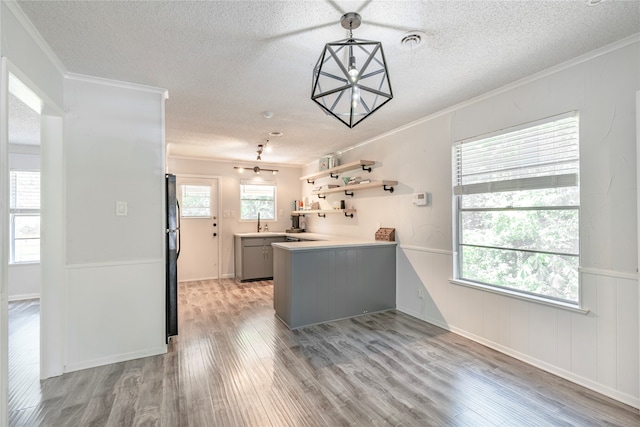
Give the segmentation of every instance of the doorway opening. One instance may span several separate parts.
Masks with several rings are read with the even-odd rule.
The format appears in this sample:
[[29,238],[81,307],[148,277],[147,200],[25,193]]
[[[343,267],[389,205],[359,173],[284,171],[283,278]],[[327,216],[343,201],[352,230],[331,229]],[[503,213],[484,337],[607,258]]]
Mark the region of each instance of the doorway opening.
[[32,407],[39,394],[40,366],[40,299],[42,283],[40,240],[41,160],[41,122],[42,102],[18,77],[8,73],[7,113],[8,120],[7,161],[9,172],[9,204],[9,237],[7,297],[8,301],[8,371],[9,411],[13,412]]

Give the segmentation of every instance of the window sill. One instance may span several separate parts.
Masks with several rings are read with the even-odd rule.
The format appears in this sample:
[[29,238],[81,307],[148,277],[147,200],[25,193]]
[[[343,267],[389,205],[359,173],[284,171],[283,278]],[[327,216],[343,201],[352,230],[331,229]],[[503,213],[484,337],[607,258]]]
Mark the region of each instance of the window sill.
[[569,311],[581,314],[588,314],[590,310],[579,306],[578,304],[573,304],[566,302],[558,301],[532,295],[525,295],[518,292],[507,290],[509,289],[501,289],[494,287],[457,279],[449,279],[449,282],[456,285],[477,289],[529,302],[544,305]]
[[28,261],[24,262],[11,262],[10,261],[9,266],[26,266],[39,265],[40,263],[40,261]]

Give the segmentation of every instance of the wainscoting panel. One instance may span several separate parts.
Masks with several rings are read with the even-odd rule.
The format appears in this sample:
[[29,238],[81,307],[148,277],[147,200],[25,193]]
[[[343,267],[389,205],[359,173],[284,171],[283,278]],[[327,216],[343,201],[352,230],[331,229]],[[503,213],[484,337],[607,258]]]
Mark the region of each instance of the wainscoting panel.
[[67,289],[66,346],[67,350],[65,368],[65,372],[73,371],[162,353],[166,352],[165,335],[165,289],[164,262],[161,260],[137,261],[138,262],[93,264],[67,266],[68,285]]
[[397,308],[406,313],[471,339],[640,409],[639,352],[640,344],[638,278],[632,273],[590,269],[581,270],[581,290],[582,306],[589,310],[587,314],[451,283],[453,255],[445,251],[401,245],[398,249]]

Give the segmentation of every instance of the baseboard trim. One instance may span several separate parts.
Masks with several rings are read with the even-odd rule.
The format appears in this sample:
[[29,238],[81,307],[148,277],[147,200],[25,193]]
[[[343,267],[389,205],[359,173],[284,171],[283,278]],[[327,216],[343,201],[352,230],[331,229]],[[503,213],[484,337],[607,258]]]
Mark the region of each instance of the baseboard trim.
[[201,281],[217,280],[217,277],[207,277],[203,278],[196,278],[192,279],[180,280],[177,282],[181,283],[185,283]]
[[139,260],[128,260],[109,262],[90,263],[82,264],[69,264],[65,265],[65,268],[70,270],[75,269],[98,268],[103,268],[118,267],[136,265],[159,264],[164,264],[166,260],[162,259],[143,259]]
[[9,302],[26,300],[36,299],[40,299],[40,293],[34,293],[30,294],[24,294],[12,295],[8,296],[8,300]]
[[410,310],[404,310],[399,307],[398,310],[406,314],[466,338],[526,363],[564,379],[628,405],[640,410],[640,399],[598,383],[537,359],[476,335],[464,330],[447,324],[439,320],[422,316]]
[[102,358],[95,359],[87,361],[69,364],[64,366],[64,373],[72,372],[121,362],[152,356],[163,354],[167,353],[167,345],[162,345],[162,346],[134,352],[114,355]]

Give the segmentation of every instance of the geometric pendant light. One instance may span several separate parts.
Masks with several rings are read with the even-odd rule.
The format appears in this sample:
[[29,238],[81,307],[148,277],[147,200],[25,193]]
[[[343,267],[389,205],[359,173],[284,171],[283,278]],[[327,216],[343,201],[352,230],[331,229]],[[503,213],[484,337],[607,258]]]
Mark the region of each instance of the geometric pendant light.
[[312,93],[311,97],[325,112],[334,116],[350,128],[354,127],[393,98],[392,91],[385,59],[381,43],[353,38],[352,31],[360,26],[361,18],[359,14],[352,12],[342,15],[341,26],[349,31],[349,38],[338,41],[327,43],[313,71]]

